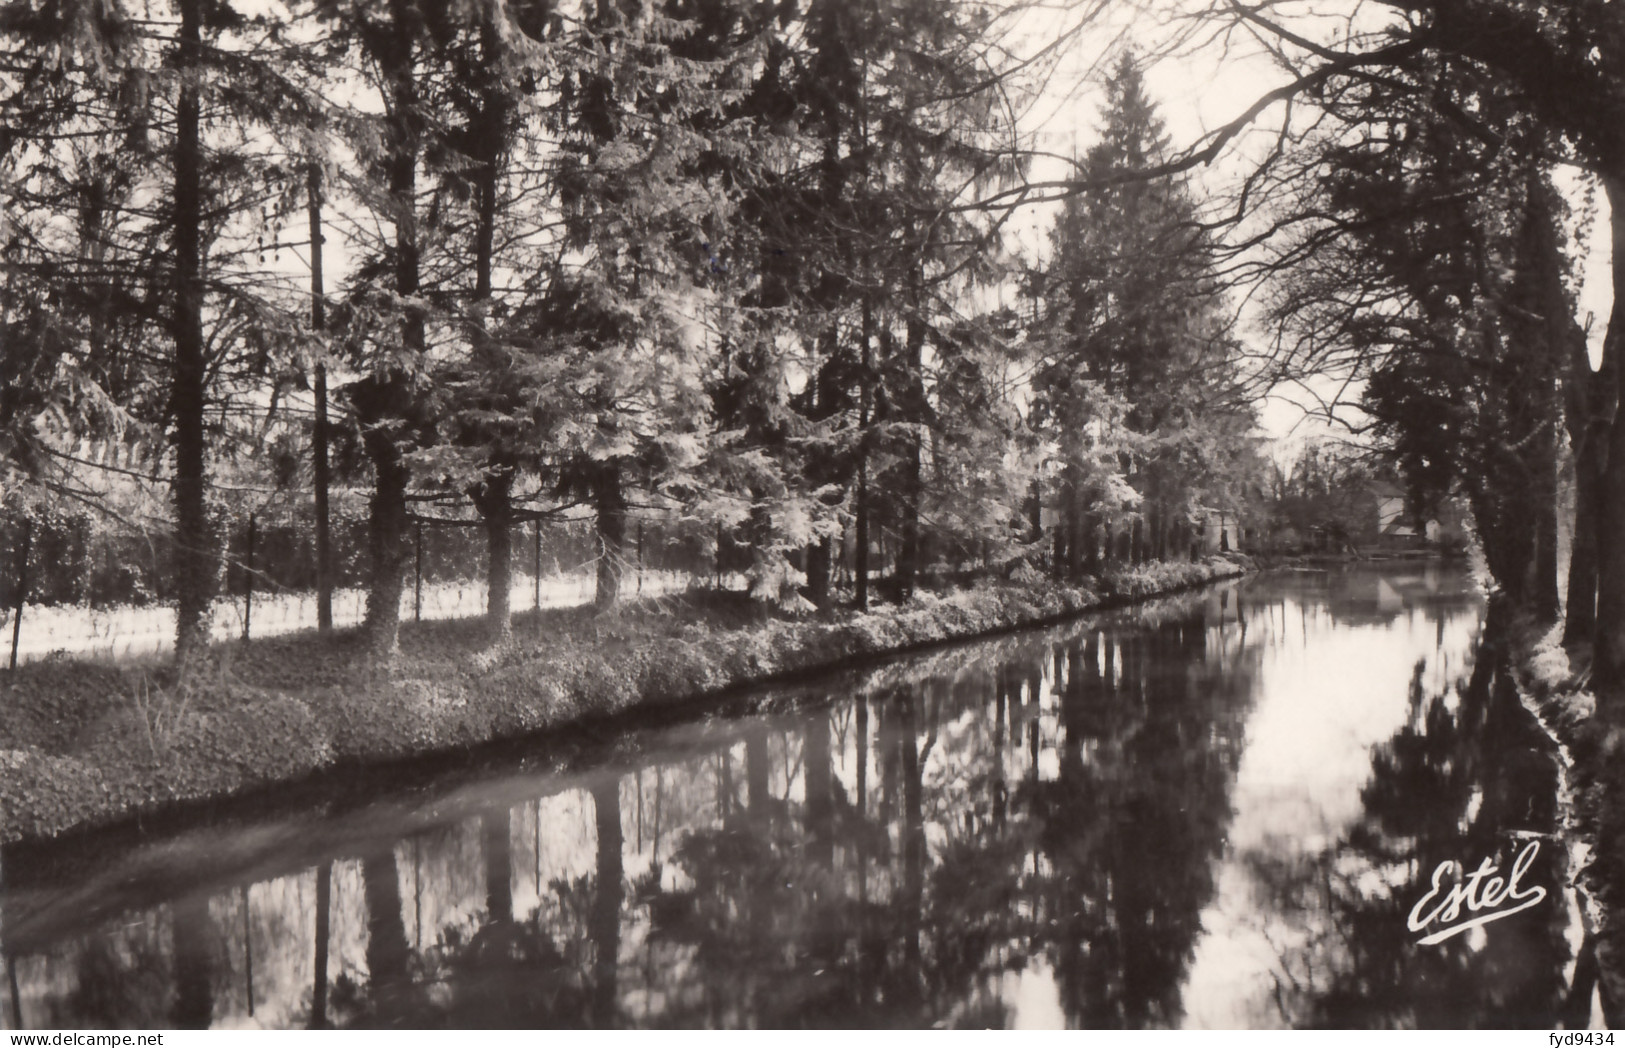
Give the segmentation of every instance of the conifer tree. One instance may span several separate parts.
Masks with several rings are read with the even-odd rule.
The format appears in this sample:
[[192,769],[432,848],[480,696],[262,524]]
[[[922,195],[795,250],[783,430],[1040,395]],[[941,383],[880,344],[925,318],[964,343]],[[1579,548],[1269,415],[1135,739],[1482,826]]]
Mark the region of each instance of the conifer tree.
[[[1058,511],[1052,564],[1058,576],[1071,577],[1114,555],[1142,561],[1150,553],[1186,545],[1173,539],[1210,506],[1180,461],[1201,455],[1200,444],[1219,418],[1239,412],[1229,391],[1235,380],[1236,347],[1226,315],[1215,246],[1203,231],[1199,203],[1183,177],[1114,181],[1113,173],[1153,169],[1168,160],[1169,141],[1134,57],[1124,54],[1109,77],[1100,135],[1079,164],[1089,188],[1068,199],[1052,233],[1053,257],[1042,278],[1046,309],[1035,333],[1039,357],[1033,412],[1034,425],[1055,450],[1053,484],[1045,496]],[[1245,432],[1251,421],[1242,411],[1220,440]]]
[[[40,339],[35,371],[65,379],[80,420],[114,421],[99,432],[101,461],[75,468],[150,467],[170,485],[172,579],[177,605],[175,659],[183,678],[195,668],[207,644],[221,556],[208,474],[237,421],[245,387],[260,384],[290,350],[291,325],[280,295],[281,280],[259,265],[276,200],[286,189],[287,175],[255,139],[258,133],[309,112],[310,100],[281,73],[287,58],[273,17],[248,17],[227,1],[175,0],[168,4],[12,5],[0,22],[9,53],[26,57],[9,70],[15,87],[0,104],[12,133],[3,144],[8,188],[19,222],[6,242],[8,275],[31,299],[49,305],[51,338]],[[81,433],[64,431],[27,442],[29,470],[39,475],[46,456],[66,464]],[[126,437],[122,453],[104,441],[120,433]]]

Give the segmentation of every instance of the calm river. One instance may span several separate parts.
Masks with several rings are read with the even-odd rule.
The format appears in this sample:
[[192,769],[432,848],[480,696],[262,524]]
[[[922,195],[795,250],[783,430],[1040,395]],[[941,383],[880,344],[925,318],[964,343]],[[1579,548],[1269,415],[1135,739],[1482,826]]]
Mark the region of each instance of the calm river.
[[[7,1027],[585,1026],[1178,1027],[1553,1025],[1588,1014],[1589,991],[1571,992],[1580,934],[1563,851],[1552,839],[1559,780],[1554,756],[1490,655],[1479,656],[1484,604],[1460,571],[1416,564],[1395,568],[1272,574],[1072,625],[959,646],[828,677],[810,687],[758,691],[677,723],[513,750],[472,768],[394,771],[389,782],[317,802],[262,800],[157,832],[6,849],[0,860],[0,938],[5,958]],[[1519,898],[1541,901],[1428,946],[1406,922],[1440,862],[1496,860],[1503,876],[1526,851]]]

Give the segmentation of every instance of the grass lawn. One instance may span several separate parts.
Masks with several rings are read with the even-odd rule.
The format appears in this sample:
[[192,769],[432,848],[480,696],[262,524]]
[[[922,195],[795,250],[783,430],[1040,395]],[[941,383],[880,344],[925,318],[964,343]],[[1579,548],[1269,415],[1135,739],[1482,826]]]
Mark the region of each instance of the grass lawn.
[[353,629],[326,637],[307,632],[216,645],[213,668],[190,687],[178,688],[161,665],[52,659],[24,665],[6,679],[0,723],[0,840],[56,834],[73,827],[104,823],[178,800],[223,795],[303,776],[339,764],[394,759],[524,735],[643,705],[672,703],[748,682],[1077,614],[1113,601],[1140,599],[1242,572],[1238,559],[1150,565],[1108,576],[1091,587],[1001,581],[943,594],[922,593],[905,605],[793,618],[735,593],[698,590],[638,601],[604,617],[583,606],[518,613],[510,639],[493,645],[479,618],[403,624],[399,655],[384,666],[368,666]]

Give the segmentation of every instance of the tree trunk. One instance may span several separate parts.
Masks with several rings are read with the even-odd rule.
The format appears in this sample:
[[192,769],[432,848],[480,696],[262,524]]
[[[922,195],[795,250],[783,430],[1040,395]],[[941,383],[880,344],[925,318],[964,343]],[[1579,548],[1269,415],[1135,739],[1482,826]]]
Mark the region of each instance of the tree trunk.
[[1575,515],[1566,588],[1565,627],[1563,641],[1566,646],[1589,640],[1595,630],[1597,587],[1597,539],[1599,511],[1597,493],[1600,470],[1599,454],[1588,439],[1576,444],[1575,475]]
[[30,582],[29,571],[32,544],[33,522],[32,516],[24,516],[20,548],[16,562],[16,590],[14,600],[15,614],[13,618],[9,670],[15,672],[18,664],[21,626],[26,606]]
[[471,493],[473,501],[484,522],[486,534],[488,569],[487,627],[493,638],[500,639],[511,633],[512,552],[512,492],[513,474],[505,471],[489,477]]
[[806,550],[807,599],[821,610],[828,609],[830,602],[830,580],[833,539],[826,537],[809,545]]
[[1530,388],[1539,428],[1530,448],[1535,482],[1535,550],[1531,593],[1535,612],[1542,622],[1556,622],[1562,612],[1558,575],[1559,419],[1564,409],[1559,393],[1560,378],[1574,353],[1573,343],[1584,335],[1574,323],[1562,282],[1563,258],[1551,199],[1542,177],[1530,179],[1522,238],[1523,272],[1512,286],[1515,296],[1528,297],[1535,313],[1544,317],[1535,324],[1515,322],[1513,330],[1525,328],[1531,343],[1542,346]]
[[[318,631],[324,634],[331,632],[333,580],[329,498],[330,480],[327,371],[325,363],[318,363],[314,370],[314,414],[312,438]],[[324,242],[321,213],[321,170],[313,161],[308,167],[307,202],[309,224],[311,268],[311,328],[318,336],[325,330],[325,301],[322,246]]]
[[184,0],[181,4],[180,50],[181,82],[176,113],[174,208],[175,283],[172,322],[174,361],[170,408],[173,419],[176,462],[173,494],[176,518],[175,571],[177,592],[176,665],[182,677],[188,675],[204,652],[209,641],[209,617],[217,582],[217,557],[206,504],[204,412],[205,408],[206,352],[202,324],[202,165],[200,131],[200,89],[192,72],[199,68],[201,43],[201,0]]
[[369,516],[368,538],[369,542],[370,576],[364,625],[367,651],[374,657],[388,657],[397,650],[401,602],[408,549],[406,538],[409,523],[405,497],[410,475],[393,435],[381,425],[374,424],[364,434],[364,445],[374,467],[375,481]]
[[[898,602],[905,602],[913,595],[921,565],[919,515],[922,492],[922,452],[918,429],[905,435],[906,446],[902,453],[900,495],[900,539],[895,574]],[[928,409],[923,382],[923,349],[927,328],[921,313],[923,306],[917,287],[923,275],[916,272],[911,315],[908,320],[905,344],[904,377],[905,388],[900,393],[902,415],[906,421],[917,426],[924,426]]]
[[[507,127],[507,105],[500,78],[500,67],[503,60],[501,36],[495,21],[497,5],[486,5],[481,8],[480,31],[484,81],[474,146],[476,205],[475,266],[472,345],[475,360],[489,374],[500,374],[504,364],[489,334],[486,311],[491,297],[494,259],[494,231],[499,193],[498,175]],[[497,471],[485,482],[475,500],[486,524],[488,555],[487,626],[493,638],[501,640],[511,633],[512,548],[511,543],[513,470],[510,449],[498,449],[486,463]]]
[[1557,520],[1558,468],[1555,433],[1557,422],[1555,398],[1551,396],[1550,423],[1545,426],[1545,435],[1536,442],[1531,452],[1539,457],[1536,463],[1537,475],[1535,549],[1532,596],[1535,613],[1542,623],[1556,623],[1561,613],[1561,600],[1558,589],[1558,524]]
[[854,605],[859,611],[868,609],[870,560],[869,537],[871,508],[868,487],[868,430],[871,419],[871,376],[873,325],[872,306],[865,296],[862,306],[860,389],[860,410],[858,444],[858,469],[855,514],[854,582]]
[[[507,128],[507,106],[498,68],[503,60],[501,34],[494,21],[499,5],[481,5],[480,31],[485,80],[481,93],[481,104],[474,145],[476,206],[477,212],[475,243],[475,302],[483,305],[491,296],[495,219],[498,203],[498,176]],[[484,326],[482,314],[479,325]]]
[[1069,582],[1078,579],[1082,557],[1080,542],[1081,525],[1079,512],[1075,499],[1069,505],[1065,513],[1058,522],[1058,528],[1064,539],[1058,549],[1063,553],[1057,578]]
[[871,510],[868,489],[867,462],[865,456],[860,458],[855,513],[853,567],[854,583],[854,605],[859,611],[868,609],[869,601],[870,545],[869,531]]
[[1042,495],[1043,487],[1040,479],[1036,478],[1029,485],[1028,507],[1029,543],[1038,544],[1043,538],[1042,517]]
[[1056,515],[1052,530],[1052,550],[1051,575],[1057,581],[1066,581],[1072,553],[1069,548],[1071,535],[1070,522],[1074,511],[1073,500],[1063,494],[1063,503]]
[[1566,595],[1565,645],[1592,642],[1596,627],[1597,581],[1600,528],[1600,492],[1616,392],[1611,360],[1593,374],[1584,332],[1571,322],[1565,335],[1568,346],[1564,373],[1565,411],[1574,457],[1575,479],[1575,517]]
[[905,602],[915,593],[920,569],[921,549],[919,518],[921,487],[921,456],[917,436],[911,435],[905,438],[908,444],[903,453],[903,470],[899,527],[899,537],[895,573],[898,602]]
[[252,615],[255,569],[255,550],[257,531],[256,515],[251,513],[248,519],[245,548],[244,575],[244,594],[245,598],[242,637],[245,642],[251,638],[251,621]]
[[486,519],[488,554],[488,595],[487,618],[490,631],[497,636],[505,636],[511,631],[511,615],[510,604],[512,580],[511,507],[505,490],[502,495],[500,509],[494,510]]
[[[1479,538],[1487,568],[1505,597],[1514,604],[1525,604],[1530,600],[1536,540],[1533,514],[1527,512],[1529,499],[1521,499],[1514,505],[1495,491],[1495,482],[1470,477],[1466,483]],[[1523,477],[1519,486],[1527,488],[1529,478]]]
[[1613,302],[1604,349],[1604,368],[1615,384],[1616,409],[1609,433],[1606,459],[1598,495],[1599,515],[1596,636],[1593,666],[1594,680],[1605,716],[1613,725],[1625,725],[1625,409],[1625,365],[1625,291],[1625,180],[1605,178],[1611,213],[1613,273]]
[[[397,363],[387,362],[365,381],[362,398],[370,403],[366,412],[357,404],[357,413],[367,424],[364,442],[376,474],[369,526],[371,573],[364,629],[369,653],[376,658],[391,655],[397,647],[405,551],[406,511],[405,498],[410,475],[394,430],[415,408],[408,375]],[[392,95],[388,124],[388,180],[395,224],[395,289],[402,298],[415,298],[419,289],[419,250],[416,219],[416,170],[420,140],[416,128],[418,102],[413,68],[414,8],[411,0],[390,0],[391,23],[389,37],[378,46],[379,63]],[[408,306],[401,321],[402,346],[409,358],[421,357],[426,342],[425,319],[420,307]]]
[[624,567],[627,509],[619,464],[606,462],[598,472],[593,485],[596,508],[596,530],[598,550],[594,607],[601,612],[613,609],[618,604],[621,579]]

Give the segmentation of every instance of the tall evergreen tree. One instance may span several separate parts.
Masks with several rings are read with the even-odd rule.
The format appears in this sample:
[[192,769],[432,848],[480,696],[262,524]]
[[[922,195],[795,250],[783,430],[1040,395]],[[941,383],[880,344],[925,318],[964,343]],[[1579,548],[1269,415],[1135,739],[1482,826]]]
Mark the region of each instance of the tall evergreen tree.
[[[7,245],[9,277],[51,308],[54,331],[79,330],[54,346],[61,354],[49,365],[79,398],[107,396],[122,409],[122,418],[164,438],[147,444],[164,455],[157,467],[171,488],[177,664],[184,677],[194,668],[208,642],[221,558],[209,488],[212,448],[224,445],[243,386],[261,384],[290,345],[291,324],[279,296],[280,280],[258,264],[266,232],[267,201],[280,195],[286,175],[254,136],[310,110],[310,100],[281,73],[287,55],[272,17],[249,18],[230,3],[177,0],[155,8],[125,4],[8,6],[0,23],[9,53],[20,56],[4,106],[5,121],[18,132],[3,143],[9,193],[20,221]],[[71,462],[74,435],[62,443],[32,442],[29,464],[37,473],[43,453]],[[52,341],[37,343],[49,359]]]
[[1055,507],[1056,527],[1052,563],[1058,575],[1073,576],[1115,552],[1135,560],[1187,544],[1173,539],[1189,534],[1190,522],[1219,505],[1197,482],[1208,471],[1183,467],[1216,443],[1242,439],[1252,420],[1235,393],[1237,350],[1218,272],[1217,247],[1205,231],[1199,203],[1184,177],[1123,181],[1117,173],[1150,170],[1168,162],[1169,140],[1134,57],[1124,54],[1109,76],[1100,136],[1078,165],[1089,188],[1068,199],[1051,235],[1053,255],[1040,280],[1045,311],[1034,332],[1039,364],[1034,385],[1033,422],[1054,450],[1054,483],[1043,497]]
[[896,555],[893,589],[906,597],[920,561],[919,514],[929,481],[954,471],[931,472],[931,449],[963,446],[931,438],[933,430],[981,425],[980,418],[937,419],[932,402],[932,377],[964,315],[966,288],[993,275],[997,237],[957,215],[953,205],[965,182],[996,175],[1007,128],[997,111],[998,86],[977,65],[977,44],[986,14],[969,6],[896,2],[812,3],[803,16],[767,5],[741,23],[765,57],[740,110],[757,121],[786,131],[756,141],[761,154],[792,161],[733,163],[742,198],[715,283],[730,297],[721,366],[711,385],[721,428],[737,435],[728,462],[758,593],[782,600],[789,582],[803,575],[813,604],[827,604],[836,532],[853,534],[854,597],[861,606],[869,599],[871,550],[886,534]]
[[368,527],[369,576],[364,629],[368,651],[376,658],[390,655],[397,645],[409,529],[407,493],[412,480],[411,453],[425,443],[435,412],[430,403],[430,303],[422,294],[424,259],[429,234],[420,199],[420,173],[430,148],[438,145],[443,131],[426,104],[429,55],[452,29],[449,12],[402,0],[378,4],[320,0],[316,11],[330,31],[325,47],[375,94],[381,114],[349,113],[350,145],[362,163],[362,176],[348,187],[376,215],[387,239],[361,243],[365,258],[351,282],[343,342],[348,351],[347,367],[357,376],[341,389],[360,426],[363,446],[374,475]]
[[451,254],[461,252],[471,259],[471,271],[463,277],[457,320],[469,350],[443,371],[441,382],[450,385],[451,432],[444,436],[473,456],[450,470],[458,488],[466,490],[484,524],[487,550],[487,619],[494,638],[509,633],[513,527],[529,515],[520,513],[515,489],[525,474],[536,475],[542,439],[536,405],[541,377],[529,368],[523,350],[503,329],[503,321],[524,299],[517,273],[530,266],[546,271],[557,266],[557,244],[542,233],[555,187],[544,171],[550,158],[543,93],[556,86],[544,71],[561,31],[550,1],[522,4],[475,3],[444,50],[449,73],[435,102],[447,113],[446,149],[462,160],[441,165],[439,178],[459,217],[448,221]]

